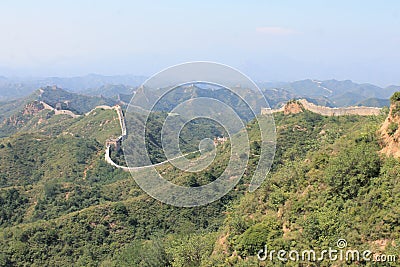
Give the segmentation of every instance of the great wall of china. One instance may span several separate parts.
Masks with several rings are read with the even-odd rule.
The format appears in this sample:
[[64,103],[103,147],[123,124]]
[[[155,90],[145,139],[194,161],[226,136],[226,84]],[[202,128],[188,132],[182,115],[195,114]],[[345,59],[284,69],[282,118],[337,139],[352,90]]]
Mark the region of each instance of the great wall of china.
[[[122,110],[122,108],[118,105],[113,107],[106,106],[105,105],[106,109],[115,109],[118,115],[120,125],[121,129],[121,134],[118,138],[114,139],[113,139],[111,143],[110,141],[106,142],[105,159],[106,162],[115,167],[121,169],[125,171],[136,171],[148,168],[150,167],[159,166],[172,161],[179,158],[187,156],[191,154],[197,153],[199,151],[194,151],[175,158],[154,164],[142,166],[134,167],[130,167],[122,166],[117,164],[111,159],[110,154],[110,149],[112,144],[120,144],[125,139],[127,135],[127,131],[124,116]],[[100,106],[95,108],[104,108],[104,107],[105,106]]]
[[[105,153],[105,161],[115,167],[127,171],[135,171],[164,164],[176,159],[198,152],[196,151],[189,153],[173,159],[168,160],[155,164],[136,167],[127,167],[116,164],[110,157],[111,147],[113,145],[121,144],[127,135],[127,131],[123,112],[121,106],[117,105],[112,107],[105,105],[97,106],[85,114],[85,117],[97,109],[114,109],[117,113],[122,135],[114,139],[107,139]],[[333,108],[326,107],[313,104],[304,99],[297,100],[305,109],[326,116],[358,115],[366,116],[369,115],[379,115],[381,111],[381,108],[369,107],[355,107]],[[45,107],[43,108],[54,111],[56,115],[62,115],[60,114],[68,115],[74,118],[81,116],[74,113],[68,110],[57,110],[46,103],[42,101],[40,103]],[[268,109],[266,108],[261,110],[261,114],[270,114],[278,112],[284,112],[285,106],[279,109]]]
[[66,115],[70,116],[74,118],[80,117],[80,115],[76,114],[69,110],[62,110],[54,108],[48,104],[42,101],[39,102],[43,105],[44,109],[54,111],[55,115]]
[[[113,142],[116,144],[122,142],[125,137],[126,137],[127,133],[125,122],[123,114],[122,108],[118,105],[112,107],[107,105],[99,105],[101,106],[97,106],[85,114],[84,116],[87,116],[97,109],[102,109],[109,110],[114,109],[117,113],[121,130],[121,134],[118,138],[114,139],[110,143],[110,138],[106,143],[105,158],[106,162],[110,164],[115,167],[126,170],[130,170],[129,169],[128,167],[121,166],[117,164],[111,159],[110,154],[110,147]],[[42,104],[44,108],[44,109],[53,111],[55,115],[67,115],[72,117],[73,118],[77,118],[81,116],[81,115],[76,114],[69,110],[61,110],[54,108],[50,105],[40,100],[40,104]]]
[[113,142],[118,149],[119,146],[126,137],[127,135],[127,131],[124,117],[122,109],[118,104],[117,106],[111,107],[116,110],[118,117],[121,130],[121,135],[117,138],[113,140],[110,140],[110,139],[106,142],[105,159],[106,162],[117,168],[123,169],[123,170],[127,171],[131,170],[127,167],[118,165],[111,159],[110,154],[110,149]]
[[[155,164],[145,166],[135,167],[130,167],[122,166],[117,164],[111,159],[110,154],[110,149],[112,144],[119,144],[125,139],[127,135],[127,131],[124,117],[123,112],[121,106],[117,105],[112,107],[105,105],[97,106],[85,114],[84,116],[87,116],[97,109],[114,110],[116,111],[118,118],[121,130],[121,135],[115,139],[111,139],[107,140],[106,144],[105,155],[105,161],[111,165],[117,168],[121,169],[125,171],[134,171],[161,165],[171,161],[168,160]],[[54,111],[55,115],[67,115],[73,118],[77,118],[81,116],[81,115],[76,114],[69,110],[59,110],[54,108],[48,104],[42,101],[40,101],[44,108],[44,109]],[[183,155],[184,156],[195,153],[198,151],[193,152]],[[178,157],[171,160],[173,160],[181,157]]]
[[[357,106],[353,107],[332,108],[323,106],[319,106],[309,102],[305,99],[295,100],[298,102],[307,110],[325,116],[332,116],[355,115],[359,115],[363,116],[374,115],[378,115],[381,113],[381,109],[382,108]],[[285,106],[281,107],[283,108],[277,109],[262,109],[260,114],[268,114],[280,112],[284,111]]]

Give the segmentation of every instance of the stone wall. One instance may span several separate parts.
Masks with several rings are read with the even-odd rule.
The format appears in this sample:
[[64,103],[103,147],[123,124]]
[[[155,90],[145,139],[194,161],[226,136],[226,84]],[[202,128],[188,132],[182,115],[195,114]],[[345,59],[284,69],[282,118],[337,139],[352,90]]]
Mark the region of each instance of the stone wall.
[[[309,102],[305,99],[301,99],[297,102],[301,103],[306,110],[326,116],[331,116],[354,115],[360,115],[364,116],[371,115],[379,115],[381,111],[381,108],[371,107],[350,107],[332,108],[323,106],[319,106]],[[283,112],[285,107],[283,107],[279,109],[262,109],[260,114],[270,114],[278,112]]]

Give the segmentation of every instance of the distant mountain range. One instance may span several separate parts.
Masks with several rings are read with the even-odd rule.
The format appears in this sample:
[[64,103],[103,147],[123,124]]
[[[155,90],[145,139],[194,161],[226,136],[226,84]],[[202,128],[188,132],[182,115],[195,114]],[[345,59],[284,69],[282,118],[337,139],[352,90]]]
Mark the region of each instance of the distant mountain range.
[[[303,97],[316,104],[332,107],[359,106],[373,106],[377,107],[388,106],[390,96],[395,92],[400,90],[400,86],[396,86],[394,85],[383,88],[372,84],[365,83],[361,84],[353,82],[349,80],[342,81],[334,80],[321,81],[308,79],[287,83],[261,83],[260,87],[264,89],[266,97],[277,95],[282,98],[283,102],[288,98],[299,98]],[[275,101],[271,106],[282,104]]]
[[29,95],[36,90],[41,87],[56,85],[71,92],[93,95],[113,96],[119,93],[131,93],[133,89],[141,84],[145,81],[146,77],[142,76],[127,75],[107,76],[92,74],[76,77],[58,77],[36,78],[9,78],[0,76],[0,101],[15,99]]
[[363,105],[380,107],[389,105],[389,99],[392,94],[397,91],[400,91],[400,86],[394,86],[394,85],[383,88],[378,86],[366,83],[362,84],[355,83],[349,80],[342,81],[334,80],[327,80],[323,81],[308,79],[287,83],[260,83],[260,87],[262,88],[267,99],[272,101],[271,106],[282,105],[287,99],[300,98],[304,98],[316,104],[332,107],[355,106],[359,106]]
[[[371,84],[365,83],[361,84],[353,82],[349,80],[340,81],[336,80],[328,80],[322,81],[309,79],[291,82],[259,82],[258,84],[272,108],[278,108],[291,99],[304,98],[316,104],[332,107],[357,106],[369,106],[380,107],[389,105],[389,97],[395,92],[400,90],[400,86],[393,85],[384,88]],[[92,74],[84,76],[64,78],[56,77],[52,77],[36,79],[32,78],[26,79],[9,78],[0,76],[0,101],[6,101],[25,97],[41,87],[56,85],[70,92],[77,93],[82,95],[104,97],[110,98],[120,101],[129,102],[130,98],[139,86],[145,81],[146,77],[142,76],[127,75],[109,76]]]

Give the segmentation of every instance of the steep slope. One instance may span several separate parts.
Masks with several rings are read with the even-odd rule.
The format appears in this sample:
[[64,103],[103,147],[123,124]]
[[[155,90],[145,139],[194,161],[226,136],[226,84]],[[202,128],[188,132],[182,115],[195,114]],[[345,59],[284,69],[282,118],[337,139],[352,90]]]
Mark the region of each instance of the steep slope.
[[398,158],[400,157],[400,143],[399,145],[400,137],[400,132],[399,128],[400,122],[400,92],[396,92],[391,98],[391,103],[389,113],[385,121],[382,125],[379,131],[381,136],[381,142],[382,148],[381,152],[388,156],[392,156]]
[[42,120],[51,117],[51,112],[45,110],[44,105],[38,101],[34,100],[32,102],[24,101],[13,102],[11,109],[7,113],[3,115],[2,121],[0,123],[0,137],[7,136],[16,132],[25,126],[29,124],[30,120],[36,118],[38,123]]

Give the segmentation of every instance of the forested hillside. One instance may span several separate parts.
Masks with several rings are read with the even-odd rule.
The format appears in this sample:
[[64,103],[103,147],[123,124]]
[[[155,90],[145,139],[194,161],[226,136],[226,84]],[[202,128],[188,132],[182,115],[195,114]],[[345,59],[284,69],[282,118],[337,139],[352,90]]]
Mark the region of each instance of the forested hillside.
[[[130,174],[109,165],[104,161],[104,141],[109,137],[121,134],[115,111],[98,109],[91,115],[75,118],[56,116],[25,131],[0,140],[0,203],[2,207],[0,216],[0,265],[7,266],[256,266],[280,266],[281,262],[259,262],[256,255],[266,245],[278,249],[306,249],[333,246],[339,238],[345,238],[350,247],[361,247],[388,253],[397,253],[400,240],[400,212],[398,204],[400,197],[400,164],[398,160],[380,154],[378,129],[385,119],[385,115],[325,117],[307,111],[296,114],[275,113],[277,129],[277,151],[272,169],[262,187],[253,193],[246,192],[249,179],[256,164],[259,146],[257,146],[258,127],[252,121],[247,128],[252,139],[252,156],[248,170],[236,188],[220,200],[204,207],[179,208],[160,203],[147,195],[136,185]],[[230,147],[228,142],[219,146],[216,161],[198,176],[179,171],[170,165],[157,167],[174,183],[189,186],[197,186],[214,180],[223,170],[229,157]],[[215,128],[203,127],[199,135],[215,133]],[[298,263],[287,262],[286,266],[298,266]],[[158,132],[156,119],[152,131]],[[154,134],[154,149],[159,144]],[[357,266],[367,264],[360,262],[351,264]]]

